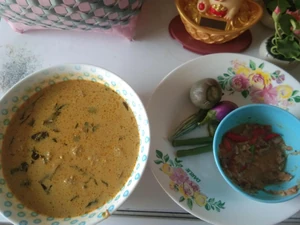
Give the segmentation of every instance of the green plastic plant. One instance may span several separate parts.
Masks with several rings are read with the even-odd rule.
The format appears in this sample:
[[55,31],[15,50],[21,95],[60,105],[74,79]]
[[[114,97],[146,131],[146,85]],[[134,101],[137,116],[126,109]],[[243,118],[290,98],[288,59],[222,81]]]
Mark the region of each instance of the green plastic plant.
[[300,0],[265,0],[267,7],[272,13],[272,17],[274,22],[275,30],[274,34],[267,44],[267,48],[274,57],[282,60],[293,61],[295,60],[300,61]]

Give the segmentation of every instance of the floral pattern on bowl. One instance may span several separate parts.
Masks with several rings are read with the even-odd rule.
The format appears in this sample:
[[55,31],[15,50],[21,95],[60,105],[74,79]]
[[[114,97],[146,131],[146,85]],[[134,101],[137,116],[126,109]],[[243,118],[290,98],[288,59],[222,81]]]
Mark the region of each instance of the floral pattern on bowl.
[[272,72],[265,71],[264,68],[265,64],[263,63],[257,65],[254,61],[250,60],[249,63],[237,60],[234,60],[230,62],[232,66],[228,68],[227,72],[222,75],[217,77],[219,83],[224,91],[234,94],[236,92],[240,92],[244,98],[250,98],[251,102],[256,103],[264,103],[277,106],[288,110],[288,108],[300,102],[299,90],[294,90],[291,86],[287,84],[283,84],[285,80],[285,75],[279,70]]
[[181,194],[181,196],[178,201],[181,202],[186,201],[187,206],[192,210],[194,205],[194,203],[200,207],[204,206],[206,210],[214,210],[218,212],[225,208],[225,202],[217,201],[213,198],[208,198],[205,194],[201,193],[200,189],[199,184],[201,180],[188,168],[183,169],[182,161],[176,157],[174,160],[170,159],[169,154],[163,155],[162,151],[156,150],[156,156],[158,159],[153,161],[157,164],[162,164],[160,170],[164,173],[169,176],[170,181],[169,186],[170,189]]
[[146,166],[149,150],[150,138],[150,134],[148,118],[143,104],[133,89],[124,81],[119,77],[112,73],[104,69],[95,66],[79,64],[66,64],[45,69],[28,76],[24,79],[12,87],[0,100],[0,146],[2,146],[3,139],[8,125],[14,114],[21,105],[34,94],[46,87],[53,84],[70,80],[87,80],[101,83],[117,92],[126,102],[133,112],[137,121],[140,137],[140,146],[138,156],[133,170],[130,176],[122,188],[116,195],[102,206],[95,210],[79,216],[70,218],[55,218],[36,213],[32,210],[25,207],[11,192],[2,173],[2,166],[0,161],[0,212],[10,221],[14,224],[23,225],[37,224],[50,225],[60,225],[75,224],[80,225],[97,224],[110,216],[130,195],[138,183]]

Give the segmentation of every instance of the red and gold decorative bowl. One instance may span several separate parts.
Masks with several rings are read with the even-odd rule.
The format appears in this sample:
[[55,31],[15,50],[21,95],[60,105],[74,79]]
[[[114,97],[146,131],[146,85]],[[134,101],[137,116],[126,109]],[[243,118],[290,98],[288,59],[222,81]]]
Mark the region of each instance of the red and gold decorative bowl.
[[[246,0],[243,2],[239,11],[232,20],[226,20],[225,18],[219,17],[214,16],[208,13],[200,13],[197,8],[197,0],[176,0],[176,6],[182,21],[184,25],[187,32],[195,39],[203,42],[209,44],[221,44],[229,41],[237,37],[250,28],[259,21],[262,16],[263,10],[261,6],[257,3],[251,0]],[[206,21],[205,25],[201,25],[201,21]]]

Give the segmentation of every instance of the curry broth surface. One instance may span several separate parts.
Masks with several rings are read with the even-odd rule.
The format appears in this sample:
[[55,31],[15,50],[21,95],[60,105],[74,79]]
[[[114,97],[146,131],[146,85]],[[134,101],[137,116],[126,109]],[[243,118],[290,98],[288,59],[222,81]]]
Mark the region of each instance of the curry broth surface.
[[138,153],[139,145],[139,135],[136,121],[133,112],[117,93],[101,84],[89,81],[75,80],[58,83],[44,89],[33,96],[23,104],[12,119],[4,138],[2,156],[3,171],[9,187],[14,195],[27,207],[39,213],[54,217],[66,217],[77,216],[96,209],[115,196],[125,183],[133,170]]

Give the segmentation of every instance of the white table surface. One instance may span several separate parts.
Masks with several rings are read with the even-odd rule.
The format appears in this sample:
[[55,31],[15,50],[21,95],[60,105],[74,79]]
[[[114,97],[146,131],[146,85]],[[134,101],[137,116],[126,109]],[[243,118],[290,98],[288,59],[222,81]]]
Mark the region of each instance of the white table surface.
[[[94,33],[83,33],[63,31],[38,31],[22,34],[14,33],[4,20],[0,22],[0,93],[2,93],[22,76],[41,68],[64,63],[84,63],[96,65],[107,69],[117,74],[131,85],[139,95],[145,105],[158,84],[170,71],[185,62],[200,56],[182,48],[180,44],[170,38],[168,31],[168,25],[170,21],[177,13],[173,0],[147,0],[144,6],[139,21],[135,40],[131,42],[121,37]],[[163,190],[156,181],[148,166],[138,186],[126,202],[107,220],[100,224],[107,225],[123,224],[121,225],[154,224],[169,225],[173,224],[190,225],[208,225],[206,223],[197,219],[184,211],[165,194]],[[258,46],[264,38],[273,33],[259,23],[252,29],[253,41],[249,49],[243,53],[258,57]],[[285,221],[280,225],[295,224],[300,224],[300,212]],[[288,71],[300,81],[300,67]],[[9,224],[4,217],[0,216],[0,224]]]

